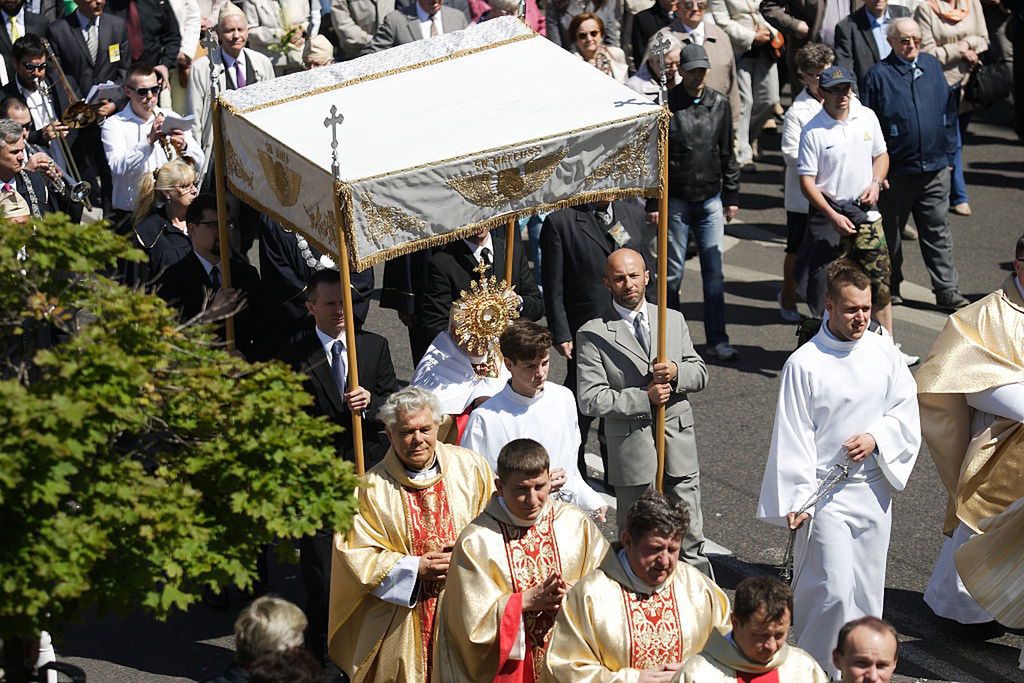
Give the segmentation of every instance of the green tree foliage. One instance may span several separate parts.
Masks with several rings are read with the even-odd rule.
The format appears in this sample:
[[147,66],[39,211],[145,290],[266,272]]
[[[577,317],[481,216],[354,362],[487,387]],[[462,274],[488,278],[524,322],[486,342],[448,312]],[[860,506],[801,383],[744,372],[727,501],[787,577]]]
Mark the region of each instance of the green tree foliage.
[[0,224],[0,503],[0,635],[31,637],[43,629],[55,630],[86,608],[146,608],[160,618],[197,600],[205,587],[252,585],[258,548],[275,539],[296,539],[321,527],[345,528],[355,509],[355,478],[351,466],[334,455],[331,438],[338,427],[304,412],[310,401],[297,375],[280,363],[250,364],[219,349],[209,328],[182,324],[156,295],[126,288],[105,276],[119,259],[139,260],[144,256],[101,224],[76,225],[59,215],[29,225]]

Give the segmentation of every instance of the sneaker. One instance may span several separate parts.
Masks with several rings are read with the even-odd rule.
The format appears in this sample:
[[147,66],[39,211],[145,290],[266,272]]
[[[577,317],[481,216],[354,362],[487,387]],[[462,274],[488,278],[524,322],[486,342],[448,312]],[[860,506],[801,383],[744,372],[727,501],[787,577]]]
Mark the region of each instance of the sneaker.
[[952,289],[939,292],[936,296],[936,306],[941,309],[947,311],[955,311],[963,308],[969,305],[970,301],[963,296],[957,289]]
[[901,232],[901,236],[903,240],[910,241],[917,241],[919,237],[918,231],[915,226],[909,225],[904,226]]
[[721,342],[712,347],[712,353],[718,360],[725,361],[735,361],[738,357],[738,352],[726,342]]
[[970,206],[967,202],[963,202],[958,204],[950,206],[950,212],[956,215],[964,217],[972,215],[972,211]]
[[782,295],[781,291],[777,295],[777,302],[782,320],[788,323],[798,323],[802,320],[802,316],[796,308],[792,309],[789,309],[784,306],[782,299]]

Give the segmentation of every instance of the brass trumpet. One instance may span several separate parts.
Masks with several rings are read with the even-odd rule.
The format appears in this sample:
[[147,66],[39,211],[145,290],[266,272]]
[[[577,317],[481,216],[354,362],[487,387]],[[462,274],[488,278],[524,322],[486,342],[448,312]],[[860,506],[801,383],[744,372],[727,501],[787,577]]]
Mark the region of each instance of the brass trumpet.
[[[64,89],[69,102],[68,106],[60,116],[61,122],[69,128],[83,128],[97,123],[99,116],[96,110],[78,97],[72,88],[60,63],[53,51],[48,40],[43,41],[49,60],[54,66],[57,72],[61,85]],[[40,79],[40,83],[44,82]]]
[[[169,137],[165,134],[159,140],[161,146],[168,161],[172,161],[178,159],[179,157],[178,151],[170,141]],[[163,113],[158,108],[154,108],[154,113],[157,117]]]
[[[92,206],[89,197],[91,190],[91,184],[87,181],[78,179],[61,167],[51,158],[49,164],[48,171],[42,174],[44,179],[58,195],[65,196],[72,202],[83,205],[87,209],[91,210]],[[37,145],[29,145],[29,151],[33,153],[41,152],[48,153],[45,149]],[[74,161],[67,157],[73,166]]]

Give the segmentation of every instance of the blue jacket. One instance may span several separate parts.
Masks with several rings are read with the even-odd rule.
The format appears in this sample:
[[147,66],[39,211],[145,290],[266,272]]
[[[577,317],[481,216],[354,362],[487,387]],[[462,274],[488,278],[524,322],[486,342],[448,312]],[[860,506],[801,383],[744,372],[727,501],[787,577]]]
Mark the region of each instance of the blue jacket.
[[900,175],[933,172],[952,165],[956,147],[957,103],[953,92],[947,84],[940,62],[933,56],[922,53],[917,57],[917,66],[923,73],[915,80],[912,65],[901,59],[894,52],[869,70],[860,94],[862,103],[872,109],[877,116],[886,141],[890,164],[889,175]]

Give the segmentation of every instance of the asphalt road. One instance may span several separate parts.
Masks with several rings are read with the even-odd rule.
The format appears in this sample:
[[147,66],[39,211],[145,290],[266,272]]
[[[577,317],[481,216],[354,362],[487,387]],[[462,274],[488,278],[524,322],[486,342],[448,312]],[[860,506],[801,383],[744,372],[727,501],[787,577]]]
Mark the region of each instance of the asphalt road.
[[[725,261],[727,322],[732,344],[741,352],[738,363],[711,362],[708,389],[692,397],[701,463],[705,534],[731,553],[713,557],[719,583],[731,590],[743,576],[773,571],[786,543],[785,532],[755,521],[754,512],[771,433],[779,371],[795,344],[794,325],[781,323],[775,304],[785,243],[785,216],[782,207],[782,161],[777,138],[767,134],[762,138],[763,158],[756,173],[744,175],[739,222],[728,226]],[[901,633],[900,681],[931,680],[973,682],[1024,681],[1024,673],[1016,668],[1022,637],[1011,635],[976,643],[942,629],[921,598],[940,548],[944,493],[926,451],[922,453],[907,490],[896,497],[887,579],[885,615]],[[60,657],[85,668],[91,681],[108,682],[197,680],[221,672],[232,658],[232,623],[244,599],[234,594],[229,610],[219,611],[201,605],[162,624],[137,613],[128,617],[96,616],[70,628],[55,640]],[[962,290],[973,301],[1000,285],[1011,267],[1014,242],[1024,226],[1024,149],[1012,138],[1004,112],[992,113],[971,127],[964,153],[973,217],[951,217]],[[934,308],[919,250],[913,243],[907,245],[903,294],[907,304],[895,310],[896,335],[906,352],[925,356],[946,317]],[[389,337],[399,378],[407,381],[412,371],[405,332],[392,312],[374,309],[366,326]],[[699,352],[705,351],[700,280],[692,259],[684,284],[684,312]],[[281,595],[300,602],[303,591],[295,564],[273,568],[272,588]],[[564,377],[564,362],[554,358],[552,379]],[[592,434],[589,450],[596,453],[596,440]]]

